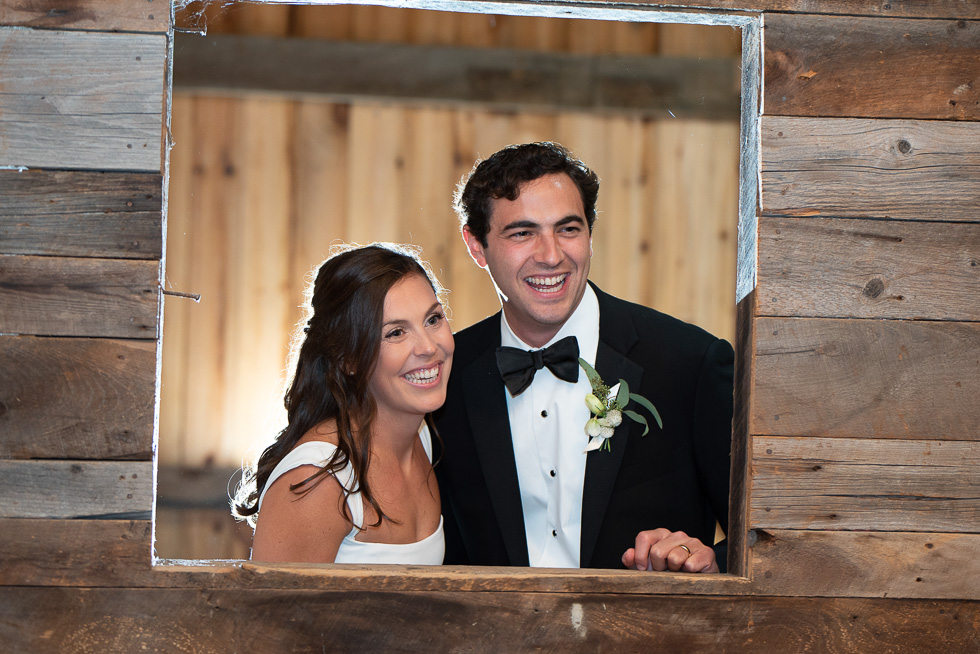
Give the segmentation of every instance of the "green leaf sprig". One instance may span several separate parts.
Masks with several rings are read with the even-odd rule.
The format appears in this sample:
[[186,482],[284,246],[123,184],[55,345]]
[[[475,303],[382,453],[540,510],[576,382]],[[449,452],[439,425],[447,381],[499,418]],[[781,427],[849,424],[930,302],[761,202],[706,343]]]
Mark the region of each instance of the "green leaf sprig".
[[659,427],[663,429],[662,420],[655,406],[641,395],[630,392],[628,384],[624,379],[620,379],[618,384],[611,388],[603,381],[595,369],[585,359],[579,358],[579,364],[585,372],[592,388],[592,393],[586,396],[585,402],[592,415],[586,424],[585,431],[590,439],[586,451],[603,448],[607,451],[611,451],[609,440],[614,430],[621,423],[623,414],[644,426],[643,437],[649,432],[649,423],[641,413],[624,408],[633,400],[653,416]]

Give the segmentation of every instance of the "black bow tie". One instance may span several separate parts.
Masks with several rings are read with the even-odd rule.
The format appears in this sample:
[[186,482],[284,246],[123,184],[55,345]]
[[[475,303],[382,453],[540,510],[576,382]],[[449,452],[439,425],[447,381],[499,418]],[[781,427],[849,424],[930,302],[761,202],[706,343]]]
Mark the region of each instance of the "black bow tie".
[[558,378],[571,383],[577,382],[579,366],[578,361],[579,351],[576,336],[569,336],[542,350],[527,351],[522,349],[503,346],[496,349],[497,365],[504,382],[511,395],[516,397],[529,387],[537,370],[546,367]]

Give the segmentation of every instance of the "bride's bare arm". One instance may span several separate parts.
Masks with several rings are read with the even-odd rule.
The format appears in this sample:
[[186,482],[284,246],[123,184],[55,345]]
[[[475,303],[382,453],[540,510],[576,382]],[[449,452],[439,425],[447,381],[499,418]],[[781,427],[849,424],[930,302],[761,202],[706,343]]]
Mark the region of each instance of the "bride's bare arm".
[[332,475],[324,478],[307,493],[300,495],[290,490],[291,485],[301,482],[317,471],[316,466],[304,465],[289,471],[275,480],[266,493],[256,525],[251,556],[252,561],[273,562],[309,562],[328,563],[334,561],[342,541],[352,527],[341,514],[343,498],[341,486]]

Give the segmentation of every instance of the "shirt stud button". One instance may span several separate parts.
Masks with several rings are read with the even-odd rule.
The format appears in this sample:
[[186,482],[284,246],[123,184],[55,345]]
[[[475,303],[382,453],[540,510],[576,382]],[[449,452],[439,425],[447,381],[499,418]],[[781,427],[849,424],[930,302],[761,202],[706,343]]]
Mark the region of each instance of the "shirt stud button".
[[556,530],[552,530],[552,535],[553,537],[557,537],[557,532]]
[[551,471],[550,469],[550,475],[551,477],[555,477],[556,475],[556,471],[552,469]]
[[542,418],[546,418],[548,417],[548,413],[547,410],[542,410],[540,415],[541,415]]

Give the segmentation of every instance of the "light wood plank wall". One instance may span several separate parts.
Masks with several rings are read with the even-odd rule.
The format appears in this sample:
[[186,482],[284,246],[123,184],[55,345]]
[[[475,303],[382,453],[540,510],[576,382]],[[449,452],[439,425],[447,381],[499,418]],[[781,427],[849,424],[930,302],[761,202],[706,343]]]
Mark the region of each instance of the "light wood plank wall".
[[[344,104],[261,95],[211,96],[177,92],[173,103],[167,287],[203,295],[201,304],[166,298],[160,440],[160,464],[191,467],[240,465],[244,457],[254,457],[283,424],[282,395],[291,336],[302,316],[303,292],[313,270],[334,243],[382,240],[417,244],[447,289],[454,329],[461,329],[500,309],[488,276],[475,266],[465,250],[450,202],[457,183],[476,160],[512,143],[551,139],[565,144],[596,170],[603,180],[591,278],[605,290],[695,323],[733,342],[735,321],[735,272],[738,178],[738,122],[689,119],[657,120],[582,113],[505,112],[455,107],[423,107],[374,102]],[[734,28],[456,14],[378,7],[243,5],[182,14],[177,21],[222,33],[592,53],[738,57],[740,36]]]
[[[622,572],[254,565],[230,562],[160,568],[152,566],[155,384],[159,359],[159,320],[146,306],[161,305],[159,278],[145,272],[161,262],[166,161],[119,153],[118,144],[163,142],[165,116],[150,126],[141,111],[165,105],[168,27],[157,2],[47,0],[37,3],[0,2],[0,57],[18,64],[2,68],[0,139],[0,503],[0,638],[9,651],[192,651],[342,649],[429,651],[483,647],[497,651],[647,650],[968,652],[979,649],[980,508],[977,504],[980,367],[975,300],[980,289],[980,6],[958,0],[824,0],[697,0],[698,7],[759,12],[764,38],[757,288],[740,306],[738,448],[745,457],[736,505],[746,547],[741,574],[714,578]],[[101,71],[104,59],[121,79],[73,90],[56,71]],[[78,50],[40,45],[82,41],[95,34],[100,47]],[[45,137],[34,154],[20,146],[33,127]],[[129,55],[143,48],[153,54],[152,74]],[[134,139],[102,138],[107,126]],[[17,170],[42,153],[41,169]]]

